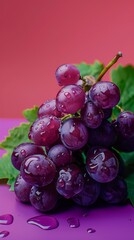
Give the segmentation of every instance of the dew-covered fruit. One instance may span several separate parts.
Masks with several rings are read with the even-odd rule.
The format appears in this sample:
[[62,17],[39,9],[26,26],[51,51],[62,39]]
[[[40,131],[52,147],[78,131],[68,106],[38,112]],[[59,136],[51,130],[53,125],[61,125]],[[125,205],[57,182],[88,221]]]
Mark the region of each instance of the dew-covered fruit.
[[47,115],[50,116],[52,115],[57,117],[61,117],[61,112],[58,111],[56,107],[56,100],[54,99],[49,100],[46,101],[39,107],[38,112],[38,116],[39,118]]
[[44,187],[37,186],[33,186],[31,189],[30,196],[30,201],[33,207],[39,211],[43,212],[47,212],[54,209],[56,207],[59,197],[54,184],[52,183]]
[[20,170],[21,165],[24,159],[29,156],[35,154],[40,154],[44,155],[45,154],[43,149],[42,147],[37,145],[33,143],[27,142],[23,143],[22,143],[16,147],[14,149],[11,156],[11,161],[13,165],[16,169]]
[[89,175],[95,180],[101,183],[109,182],[115,179],[117,176],[119,169],[119,162],[117,158],[114,153],[110,150],[106,148],[100,147],[94,147],[90,149],[89,150],[87,154],[86,167],[86,168]]
[[118,87],[118,86],[111,82],[105,81],[100,81],[93,85],[89,91],[89,97],[94,104],[99,107],[103,109],[112,108],[116,105],[117,105],[120,99],[120,91]]
[[62,65],[57,68],[55,73],[57,81],[60,86],[65,86],[70,84],[74,84],[79,80],[80,76],[80,72],[77,67],[71,64],[64,64]]
[[32,185],[31,185],[24,180],[20,174],[16,177],[16,179],[14,185],[14,191],[16,196],[21,202],[26,203],[30,203],[30,201],[29,197]]
[[70,118],[66,120],[65,120],[62,125],[61,128],[61,140],[64,145],[69,149],[74,150],[80,149],[85,146],[88,140],[88,132],[87,128],[84,124],[81,119],[77,118]]
[[68,149],[62,144],[58,144],[56,145],[55,145],[51,148],[49,149],[48,153],[48,157],[53,161],[57,168],[64,166],[72,162],[72,152]]
[[72,198],[74,202],[81,206],[86,207],[87,207],[93,204],[94,203],[95,203],[99,196],[100,192],[100,183],[91,178],[88,174],[85,174],[84,179],[84,185],[83,190],[79,193],[77,194]]
[[125,137],[134,137],[134,113],[132,112],[126,111],[122,111],[124,112],[121,112],[117,118],[116,122],[117,126],[117,131],[120,132],[121,135]]
[[29,139],[30,139],[36,144],[42,146],[48,146],[48,147],[54,144],[59,138],[59,131],[61,120],[54,116],[45,116],[38,119],[34,122],[30,128],[29,135]]
[[56,185],[56,188],[59,194],[68,199],[72,197],[76,194],[82,191],[84,184],[84,178],[82,173],[80,169],[77,165],[73,164],[71,164],[64,166],[59,172],[59,174]]
[[54,163],[46,156],[41,155],[37,154],[39,155],[32,155],[26,158],[25,159],[22,164],[20,170],[21,174],[25,181],[33,185],[41,186],[45,186],[49,184],[54,180],[56,173],[56,168]]
[[87,127],[92,128],[96,128],[100,126],[104,117],[104,113],[103,112],[100,108],[96,107],[96,105],[90,101],[88,101],[84,106],[81,111],[81,117]]
[[58,111],[62,112],[63,113],[69,114],[73,114],[75,113],[82,108],[85,102],[85,93],[83,89],[79,86],[74,84],[63,87],[57,94],[56,99],[56,104]]

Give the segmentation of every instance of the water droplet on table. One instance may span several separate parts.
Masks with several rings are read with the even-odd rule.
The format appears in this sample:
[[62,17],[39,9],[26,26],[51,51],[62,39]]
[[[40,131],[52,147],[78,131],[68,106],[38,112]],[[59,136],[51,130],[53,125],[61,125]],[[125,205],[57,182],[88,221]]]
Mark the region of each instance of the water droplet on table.
[[27,223],[35,225],[45,230],[51,230],[56,228],[60,225],[59,224],[58,220],[54,217],[47,216],[41,215],[40,216],[36,216],[31,218],[27,220]]
[[12,224],[14,217],[13,219],[13,215],[9,214],[3,214],[5,215],[1,215],[0,218],[0,224],[5,225],[7,225]]
[[96,230],[92,228],[88,228],[87,231],[89,233],[95,233],[96,231]]
[[74,217],[70,217],[72,218],[68,218],[67,221],[69,225],[69,227],[74,228],[76,228],[80,226],[80,224],[79,219],[78,219]]
[[3,238],[8,236],[9,235],[9,231],[3,231],[1,232],[0,233],[0,238]]

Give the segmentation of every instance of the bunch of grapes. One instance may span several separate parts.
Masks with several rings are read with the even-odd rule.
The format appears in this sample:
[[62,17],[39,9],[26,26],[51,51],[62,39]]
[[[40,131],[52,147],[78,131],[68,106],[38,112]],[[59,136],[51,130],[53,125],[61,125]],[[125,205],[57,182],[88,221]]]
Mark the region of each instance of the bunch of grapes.
[[100,198],[109,203],[119,203],[125,201],[127,197],[127,187],[124,178],[124,167],[123,162],[118,152],[123,151],[127,152],[134,151],[134,118],[134,113],[127,111],[122,111],[114,121],[110,120],[112,110],[118,103],[120,99],[120,90],[114,83],[97,79],[91,82],[89,79],[81,78],[79,70],[73,65],[69,64],[65,64],[58,67],[56,71],[56,79],[61,88],[55,99],[49,100],[42,104],[39,108],[38,113],[38,117],[34,123],[30,127],[28,136],[31,142],[26,142],[21,144],[14,149],[12,153],[11,160],[14,167],[21,172],[17,177],[14,187],[15,193],[19,200],[23,202],[29,202],[38,210],[42,212],[47,212],[57,207],[60,199],[70,199],[80,206],[89,206],[93,204]]

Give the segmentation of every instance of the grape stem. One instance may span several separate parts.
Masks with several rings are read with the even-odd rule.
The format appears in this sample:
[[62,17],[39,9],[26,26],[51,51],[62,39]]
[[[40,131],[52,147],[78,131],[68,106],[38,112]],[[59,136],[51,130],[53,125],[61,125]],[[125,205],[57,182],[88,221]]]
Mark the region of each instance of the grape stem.
[[110,68],[117,62],[120,57],[122,57],[122,52],[118,52],[116,55],[107,65],[102,71],[98,77],[97,76],[96,82],[99,82],[101,79]]
[[114,106],[121,111],[119,112],[124,112],[124,109],[122,108],[118,105]]

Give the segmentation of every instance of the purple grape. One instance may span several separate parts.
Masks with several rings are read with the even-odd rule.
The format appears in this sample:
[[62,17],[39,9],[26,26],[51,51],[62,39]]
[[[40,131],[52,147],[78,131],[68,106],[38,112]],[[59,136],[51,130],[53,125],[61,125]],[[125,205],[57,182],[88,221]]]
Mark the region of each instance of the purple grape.
[[88,174],[85,174],[84,179],[85,180],[84,183],[84,187],[82,191],[81,192],[77,194],[72,198],[74,202],[81,206],[86,207],[87,207],[93,204],[94,203],[95,203],[99,196],[100,192],[100,183],[94,180],[90,177],[89,176]]
[[87,171],[92,178],[97,181],[101,183],[109,182],[116,178],[117,175],[119,170],[119,162],[117,158],[114,153],[110,150],[106,148],[96,147],[94,147],[90,149],[87,154],[86,167]]
[[45,186],[49,184],[54,180],[56,173],[56,169],[55,165],[47,156],[39,155],[35,154],[37,155],[32,155],[26,158],[25,159],[22,163],[20,171],[22,176],[26,182],[27,182],[33,185],[41,186]]
[[127,197],[127,187],[126,183],[123,178],[119,177],[118,177],[112,181],[108,183],[105,183],[101,185],[101,198],[108,203],[112,204],[116,204],[126,201]]
[[15,148],[14,149],[11,156],[11,160],[13,165],[16,169],[20,170],[21,165],[24,159],[29,156],[35,154],[40,154],[44,155],[45,154],[43,148],[39,146],[34,144],[35,143],[24,142],[26,143],[23,143],[19,145]]
[[51,148],[49,149],[48,153],[48,157],[53,161],[56,166],[57,167],[61,167],[72,162],[72,152],[68,149],[62,144],[59,144],[55,145]]
[[119,131],[122,136],[127,137],[134,137],[134,114],[133,112],[123,111],[125,112],[121,112],[118,117],[116,122],[117,126],[117,131]]
[[88,140],[88,131],[86,127],[83,123],[79,118],[70,118],[64,121],[62,126],[61,127],[61,140],[64,145],[69,149],[74,150],[80,149],[85,146]]
[[89,92],[89,96],[91,100],[92,100],[95,105],[103,109],[112,108],[119,102],[120,98],[120,93],[119,89],[114,83],[106,81],[102,81],[98,82],[92,86]]
[[113,145],[116,141],[117,137],[117,134],[114,127],[113,127],[112,123],[109,123],[111,122],[105,120],[105,121],[102,122],[102,123],[98,128],[94,129],[89,129],[89,144],[93,146],[100,146],[109,147],[113,146]]
[[79,80],[80,76],[80,70],[79,72],[78,68],[71,64],[62,64],[64,65],[59,66],[56,71],[55,73],[57,81],[60,86],[65,86],[70,84],[74,84]]
[[34,186],[31,188],[30,197],[30,201],[33,207],[39,211],[43,212],[47,212],[54,209],[56,206],[59,198],[54,184],[52,183],[44,187]]
[[36,120],[32,125],[29,132],[29,138],[36,144],[43,146],[48,146],[48,147],[54,144],[59,138],[59,130],[61,121],[57,118],[54,116],[45,116]]
[[50,116],[52,115],[57,117],[61,117],[61,112],[58,111],[56,107],[56,100],[54,99],[50,100],[48,100],[39,107],[38,112],[38,116],[39,118],[44,116],[46,115]]
[[25,203],[29,203],[30,201],[29,197],[32,185],[31,185],[24,180],[20,174],[19,174],[16,179],[15,183],[14,184],[14,191],[16,195],[16,196],[20,201]]
[[64,166],[59,172],[59,176],[57,180],[56,188],[59,194],[68,199],[73,197],[76,193],[77,194],[82,191],[84,184],[84,180],[83,175],[80,169],[77,165],[73,164],[71,164]]
[[94,103],[93,103],[89,101],[89,103],[88,101],[82,109],[81,112],[81,117],[87,127],[94,128],[96,128],[100,126],[102,122],[102,120],[104,116],[103,111],[94,105]]
[[73,85],[69,85],[62,88],[58,93],[56,97],[56,104],[58,111],[68,114],[73,114],[75,113],[82,108],[85,102],[85,93],[83,89],[79,86],[74,84]]

